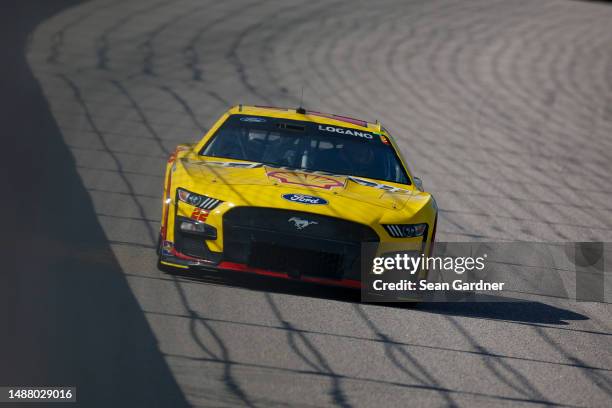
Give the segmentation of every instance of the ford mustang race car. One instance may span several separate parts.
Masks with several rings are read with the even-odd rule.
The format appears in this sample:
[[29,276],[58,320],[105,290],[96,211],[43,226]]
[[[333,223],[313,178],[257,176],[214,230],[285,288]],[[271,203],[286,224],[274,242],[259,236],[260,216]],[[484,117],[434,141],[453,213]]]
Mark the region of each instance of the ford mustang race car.
[[422,253],[429,254],[433,245],[438,210],[432,195],[422,190],[419,180],[413,176],[390,134],[382,125],[336,115],[304,110],[240,105],[227,110],[198,143],[179,145],[167,162],[158,253],[160,270],[197,269],[230,270],[353,288],[361,288],[360,261],[364,245],[395,244],[411,244]]

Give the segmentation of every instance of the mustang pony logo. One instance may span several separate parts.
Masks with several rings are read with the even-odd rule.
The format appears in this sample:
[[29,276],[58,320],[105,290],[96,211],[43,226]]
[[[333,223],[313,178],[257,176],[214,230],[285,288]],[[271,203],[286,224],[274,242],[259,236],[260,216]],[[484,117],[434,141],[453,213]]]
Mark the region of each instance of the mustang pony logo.
[[310,221],[296,217],[293,217],[288,220],[288,222],[293,222],[294,226],[299,230],[301,230],[309,226],[309,225],[318,224],[318,222],[314,221]]
[[335,187],[342,187],[343,183],[336,179],[330,177],[314,174],[299,172],[278,171],[275,171],[267,173],[268,176],[276,179],[283,183],[319,188],[328,190]]

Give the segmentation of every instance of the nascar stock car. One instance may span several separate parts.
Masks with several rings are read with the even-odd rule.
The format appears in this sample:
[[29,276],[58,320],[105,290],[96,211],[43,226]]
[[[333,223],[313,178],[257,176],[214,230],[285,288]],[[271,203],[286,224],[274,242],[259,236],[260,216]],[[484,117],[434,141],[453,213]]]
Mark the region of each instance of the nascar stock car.
[[423,253],[431,251],[435,235],[437,208],[432,195],[423,191],[419,180],[411,174],[396,144],[386,129],[379,124],[331,114],[295,109],[238,105],[225,112],[198,143],[179,145],[167,162],[158,253],[160,270],[197,269],[230,270],[360,289],[360,256],[363,243],[414,243]]

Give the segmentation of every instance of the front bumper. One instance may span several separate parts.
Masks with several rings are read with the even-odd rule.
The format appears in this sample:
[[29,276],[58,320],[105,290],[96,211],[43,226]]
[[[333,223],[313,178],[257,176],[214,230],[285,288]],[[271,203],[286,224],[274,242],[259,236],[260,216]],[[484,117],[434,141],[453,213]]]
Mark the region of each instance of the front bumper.
[[310,283],[358,289],[362,288],[360,279],[334,278],[328,278],[303,274],[289,273],[255,267],[242,263],[226,261],[207,260],[186,255],[176,250],[171,243],[166,241],[162,249],[159,262],[164,266],[188,270],[204,270],[229,271],[247,273],[270,277]]
[[[299,211],[257,207],[236,207],[224,213],[219,231],[223,241],[223,252],[217,252],[210,249],[209,241],[180,231],[176,221],[173,233],[174,242],[164,241],[160,248],[160,264],[184,269],[199,268],[229,270],[322,284],[355,288],[360,288],[362,243],[367,242],[372,243],[379,242],[379,237],[375,231],[368,226],[339,218]],[[306,226],[295,221],[308,221]]]
[[[256,274],[278,278],[359,289],[361,285],[361,260],[364,244],[380,244],[380,238],[377,232],[366,225],[335,217],[284,209],[257,207],[235,207],[227,211],[214,222],[220,237],[216,240],[210,240],[181,232],[178,228],[179,222],[173,222],[171,241],[161,241],[159,248],[160,262],[162,266],[186,269],[224,270]],[[426,235],[424,239],[414,239],[414,244],[425,249]],[[309,225],[299,227],[292,219],[307,220]],[[398,244],[406,244],[405,240],[398,240]],[[183,213],[175,218],[180,219]]]

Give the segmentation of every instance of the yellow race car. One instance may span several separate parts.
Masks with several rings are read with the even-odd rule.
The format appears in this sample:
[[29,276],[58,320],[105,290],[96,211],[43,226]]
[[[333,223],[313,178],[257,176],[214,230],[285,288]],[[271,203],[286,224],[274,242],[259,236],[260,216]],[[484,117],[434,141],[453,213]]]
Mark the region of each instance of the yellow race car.
[[169,159],[166,167],[162,217],[158,249],[160,269],[208,269],[241,271],[301,281],[361,288],[361,254],[365,244],[410,244],[429,255],[433,245],[437,218],[437,207],[432,195],[422,190],[420,183],[410,172],[397,146],[385,128],[378,124],[336,115],[298,109],[238,105],[225,112],[198,143],[179,145]]

